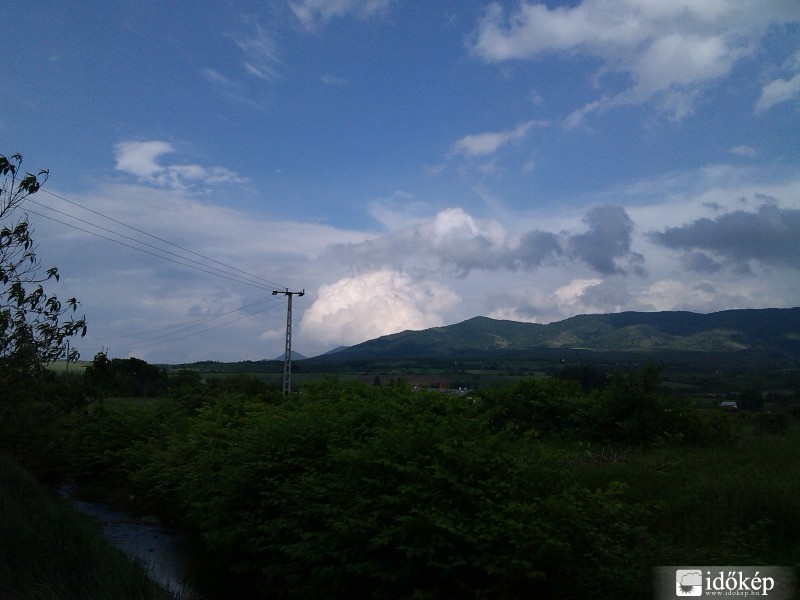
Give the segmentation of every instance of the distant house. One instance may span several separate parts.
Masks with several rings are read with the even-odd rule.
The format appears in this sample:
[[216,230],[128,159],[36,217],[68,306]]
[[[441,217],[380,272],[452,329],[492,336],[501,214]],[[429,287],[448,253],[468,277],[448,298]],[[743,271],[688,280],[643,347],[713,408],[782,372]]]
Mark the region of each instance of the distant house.
[[738,410],[738,405],[736,401],[724,401],[719,403],[719,408],[726,411],[734,411]]

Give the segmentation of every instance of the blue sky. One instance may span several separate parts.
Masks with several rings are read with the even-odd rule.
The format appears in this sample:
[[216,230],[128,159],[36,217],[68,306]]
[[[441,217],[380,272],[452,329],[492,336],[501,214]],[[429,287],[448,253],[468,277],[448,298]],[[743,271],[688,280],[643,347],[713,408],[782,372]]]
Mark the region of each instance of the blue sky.
[[0,153],[23,153],[28,170],[50,169],[46,190],[27,205],[45,263],[59,265],[63,277],[54,292],[81,300],[90,332],[78,345],[86,359],[102,348],[156,362],[272,358],[283,352],[286,300],[271,289],[306,289],[294,303],[294,349],[309,356],[397,331],[455,323],[477,315],[545,323],[581,313],[797,306],[800,300],[800,5],[794,0],[582,0],[566,2],[412,2],[404,0],[276,0],[272,2],[149,2],[14,3],[7,8],[0,81]]

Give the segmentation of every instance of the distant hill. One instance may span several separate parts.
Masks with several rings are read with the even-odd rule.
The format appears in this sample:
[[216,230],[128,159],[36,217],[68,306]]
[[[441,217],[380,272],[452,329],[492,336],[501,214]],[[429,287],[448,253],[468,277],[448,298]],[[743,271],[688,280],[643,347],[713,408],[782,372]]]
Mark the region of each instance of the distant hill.
[[[307,357],[293,350],[291,352],[291,357],[292,361],[298,360],[302,360],[307,359]],[[285,353],[282,353],[276,357],[272,360],[284,361],[285,357]]]
[[684,312],[627,312],[612,314],[581,315],[550,324],[536,324],[476,317],[457,324],[418,331],[405,331],[381,337],[308,360],[331,362],[417,359],[422,358],[452,360],[493,356],[519,356],[531,351],[558,350],[585,350],[611,352],[687,351],[692,352],[732,352],[750,350],[800,357],[800,308],[784,309],[754,309],[730,310],[707,314]]

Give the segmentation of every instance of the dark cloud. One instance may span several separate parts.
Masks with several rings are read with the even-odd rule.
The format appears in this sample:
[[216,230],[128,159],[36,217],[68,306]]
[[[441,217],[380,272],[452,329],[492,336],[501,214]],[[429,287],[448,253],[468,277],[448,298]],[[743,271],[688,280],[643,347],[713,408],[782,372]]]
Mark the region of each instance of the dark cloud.
[[562,251],[558,236],[549,232],[537,230],[531,230],[523,235],[520,239],[519,243],[514,252],[512,263],[518,266],[524,270],[530,270],[541,265],[546,260],[555,256],[561,255]]
[[[668,228],[661,232],[651,232],[650,237],[654,242],[675,250],[710,252],[734,264],[737,271],[747,270],[747,260],[757,260],[765,264],[800,268],[800,209],[782,209],[772,205],[763,205],[754,212],[737,211],[726,214],[714,219],[703,218],[685,226]],[[709,257],[708,267],[713,262]]]
[[588,287],[581,296],[581,300],[584,305],[600,307],[619,307],[623,306],[628,307],[635,303],[634,299],[623,283],[616,278],[609,281],[604,281],[596,285]]
[[618,259],[628,259],[634,262],[641,262],[642,256],[630,252],[630,247],[634,223],[622,207],[606,205],[592,209],[584,218],[584,222],[590,227],[586,233],[571,236],[568,241],[571,254],[589,265],[602,274],[624,274],[625,270],[617,264]]
[[582,261],[601,274],[626,274],[628,268],[637,274],[644,275],[642,255],[631,252],[631,241],[634,224],[624,209],[617,206],[600,206],[589,211],[583,220],[589,228],[586,232],[577,234],[559,233],[530,229],[516,239],[493,225],[483,226],[461,210],[450,209],[442,212],[432,219],[408,229],[396,232],[387,236],[355,244],[336,245],[329,248],[330,256],[341,263],[349,264],[357,269],[384,267],[401,268],[408,265],[410,261],[422,261],[431,269],[448,269],[463,277],[473,270],[500,271],[530,271],[561,258]]
[[703,252],[696,251],[692,252],[687,252],[683,258],[683,264],[689,270],[701,273],[713,273],[717,272],[721,269],[721,265],[707,254]]

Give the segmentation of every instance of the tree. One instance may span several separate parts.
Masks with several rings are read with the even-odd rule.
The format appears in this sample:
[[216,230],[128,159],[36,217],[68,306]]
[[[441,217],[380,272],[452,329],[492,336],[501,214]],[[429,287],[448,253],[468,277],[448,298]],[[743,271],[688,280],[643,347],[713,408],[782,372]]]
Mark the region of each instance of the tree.
[[56,266],[43,270],[27,217],[19,209],[27,197],[37,192],[48,177],[48,171],[42,170],[35,175],[30,173],[21,176],[22,155],[16,154],[9,157],[0,154],[0,266],[0,396],[9,397],[26,395],[33,384],[39,383],[46,365],[63,358],[74,362],[79,356],[76,349],[68,350],[67,342],[70,337],[87,333],[85,317],[76,318],[78,302],[72,297],[63,304],[56,296],[47,294],[42,285],[49,281],[58,281],[59,275]]
[[737,403],[738,408],[744,410],[760,410],[764,405],[764,398],[760,389],[754,386],[744,390],[740,394]]

